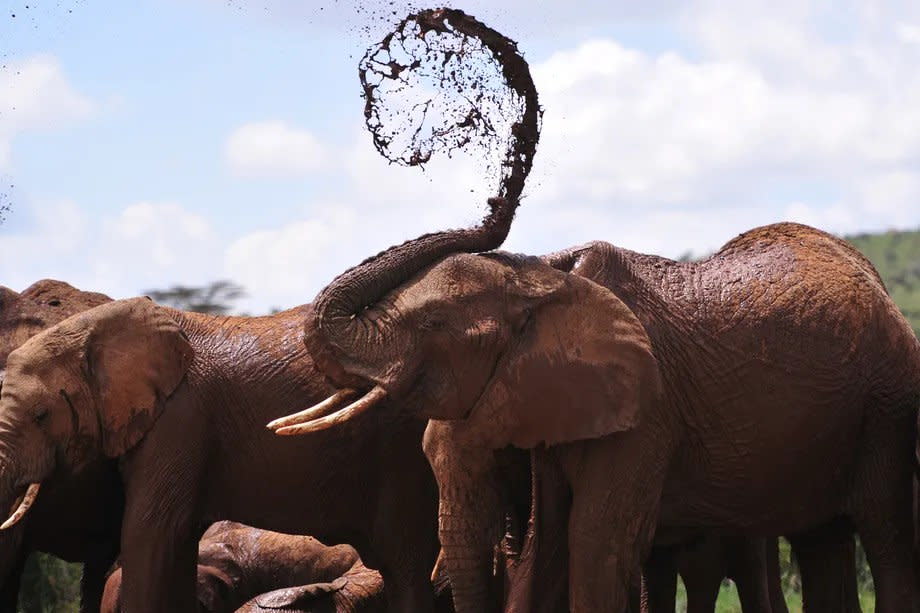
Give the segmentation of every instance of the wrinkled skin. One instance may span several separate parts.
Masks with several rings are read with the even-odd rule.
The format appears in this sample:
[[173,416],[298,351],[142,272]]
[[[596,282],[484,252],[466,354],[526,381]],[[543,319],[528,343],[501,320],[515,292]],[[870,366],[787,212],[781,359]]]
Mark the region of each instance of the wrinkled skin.
[[[489,591],[493,547],[503,532],[504,496],[495,474],[495,450],[510,445],[526,449],[548,444],[547,454],[560,465],[573,495],[566,539],[569,563],[569,607],[574,611],[623,611],[635,571],[650,545],[656,517],[660,526],[687,529],[721,528],[731,532],[773,534],[805,532],[841,515],[852,521],[865,545],[876,581],[878,612],[920,611],[911,550],[910,490],[917,406],[920,399],[920,346],[867,261],[833,236],[801,225],[782,224],[751,230],[702,263],[682,263],[633,253],[600,243],[543,261],[501,254],[469,255],[459,253],[494,248],[503,238],[490,217],[480,228],[430,235],[394,248],[345,273],[320,293],[305,339],[322,370],[340,386],[382,391],[401,406],[431,420],[423,442],[440,490],[440,537],[459,613],[495,610],[495,597]],[[320,424],[348,422],[346,413],[333,413]]]
[[[23,565],[31,552],[40,550],[70,561],[84,563],[82,587],[82,611],[98,611],[105,573],[117,554],[122,495],[116,467],[113,462],[102,461],[87,465],[79,474],[57,471],[51,476],[32,510],[20,525],[0,535],[0,610],[13,611],[16,607]],[[0,385],[9,353],[35,334],[77,313],[110,301],[106,295],[78,290],[65,282],[45,279],[35,283],[20,293],[0,286]]]
[[[256,529],[232,522],[217,522],[207,530],[199,543],[197,595],[201,610],[208,613],[225,613],[235,611],[277,611],[353,613],[385,610],[383,580],[379,573],[364,566],[355,549],[347,545],[327,546],[310,537],[290,535]],[[120,612],[121,568],[111,574],[106,583],[101,613],[116,613]]]
[[373,416],[333,432],[297,440],[277,438],[263,427],[267,421],[317,401],[330,391],[297,338],[311,307],[304,306],[267,317],[220,317],[180,312],[141,298],[109,303],[74,316],[34,337],[10,355],[0,403],[0,456],[6,469],[0,485],[0,508],[9,509],[28,483],[42,482],[58,469],[74,470],[103,459],[116,459],[126,495],[120,542],[125,608],[132,612],[156,611],[191,612],[197,609],[195,585],[197,546],[203,527],[221,518],[288,533],[311,534],[328,542],[351,542],[384,577],[391,611],[429,611],[434,605],[429,575],[437,552],[434,480],[418,445],[424,425],[409,419],[381,424]]

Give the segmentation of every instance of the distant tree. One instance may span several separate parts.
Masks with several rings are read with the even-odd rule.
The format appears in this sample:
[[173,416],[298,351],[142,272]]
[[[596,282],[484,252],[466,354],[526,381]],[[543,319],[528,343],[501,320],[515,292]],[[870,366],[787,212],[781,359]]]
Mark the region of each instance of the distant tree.
[[220,315],[225,315],[231,312],[233,302],[247,296],[244,288],[228,280],[221,280],[199,287],[175,285],[168,289],[158,289],[144,290],[144,294],[150,296],[154,301],[183,310]]

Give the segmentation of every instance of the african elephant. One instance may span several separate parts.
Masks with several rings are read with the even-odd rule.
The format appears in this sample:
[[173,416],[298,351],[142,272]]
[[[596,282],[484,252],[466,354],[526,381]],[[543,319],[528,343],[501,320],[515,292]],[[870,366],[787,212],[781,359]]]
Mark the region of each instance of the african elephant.
[[[503,493],[495,472],[495,451],[510,445],[545,455],[562,469],[572,496],[568,525],[555,532],[568,550],[569,605],[572,611],[623,611],[632,577],[649,547],[656,525],[770,534],[805,531],[842,514],[852,520],[862,537],[876,578],[878,612],[920,611],[911,550],[910,488],[917,407],[920,400],[920,345],[868,262],[828,234],[797,224],[778,224],[745,232],[703,262],[681,263],[596,243],[560,256],[572,264],[568,273],[537,258],[488,251],[504,241],[517,202],[497,202],[481,227],[430,234],[392,248],[343,273],[318,294],[304,338],[320,369],[341,389],[327,402],[269,426],[281,434],[314,433],[375,414],[396,421],[398,414],[371,410],[386,399],[430,421],[422,443],[440,488],[439,532],[458,613],[492,611],[490,588],[494,547],[503,531]],[[342,398],[361,398],[341,409]]]
[[683,580],[686,589],[688,613],[713,613],[723,579],[731,578],[736,586],[744,613],[788,613],[781,585],[777,539],[773,538],[721,535],[709,532],[687,542],[669,546],[655,546],[644,564],[647,613],[673,613],[676,605],[676,583],[678,573]]
[[[385,610],[383,579],[379,573],[364,566],[354,548],[348,545],[326,546],[312,537],[290,535],[266,531],[223,520],[214,524],[206,531],[199,542],[197,595],[201,610],[210,613],[222,613],[240,610],[262,611],[284,609],[293,611],[351,613]],[[101,613],[118,613],[120,609],[121,569],[117,567],[107,580]]]
[[0,401],[0,455],[4,468],[0,484],[0,508],[14,508],[11,522],[28,512],[30,500],[47,478],[59,471],[78,473],[87,463],[116,458],[125,498],[120,544],[126,610],[132,611],[196,611],[195,576],[198,539],[207,524],[227,518],[271,530],[314,535],[328,542],[354,544],[366,562],[379,569],[386,582],[391,611],[430,611],[434,604],[429,574],[437,553],[435,481],[419,447],[424,425],[415,420],[381,423],[372,415],[341,430],[297,441],[279,439],[263,428],[267,420],[312,403],[330,392],[299,339],[304,320],[311,316],[309,304],[267,317],[221,317],[176,311],[139,298],[111,302],[74,316],[37,335],[9,355]]
[[[109,461],[99,461],[88,466],[79,476],[56,472],[46,483],[43,493],[21,525],[0,535],[0,611],[16,611],[23,565],[32,551],[43,551],[73,562],[85,563],[81,587],[83,611],[98,611],[105,574],[117,555],[122,496],[116,463]],[[20,293],[0,286],[0,387],[9,353],[33,335],[77,313],[110,301],[109,297],[98,293],[81,291],[62,281],[45,279],[35,283]]]

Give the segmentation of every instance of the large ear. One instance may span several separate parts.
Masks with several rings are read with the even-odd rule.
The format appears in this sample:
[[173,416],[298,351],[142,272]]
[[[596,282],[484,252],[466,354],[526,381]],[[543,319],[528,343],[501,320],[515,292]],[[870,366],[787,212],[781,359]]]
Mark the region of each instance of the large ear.
[[342,589],[349,582],[346,578],[340,577],[331,582],[325,583],[316,583],[276,590],[261,595],[252,600],[260,609],[268,610],[285,609],[298,609],[305,608],[318,599]]
[[520,273],[557,281],[529,282],[530,315],[499,364],[493,378],[473,412],[503,425],[505,442],[523,448],[532,448],[542,442],[550,445],[597,437],[633,428],[641,418],[643,409],[656,401],[660,393],[660,377],[649,339],[643,327],[632,311],[610,291],[584,278],[554,270],[542,264]]
[[91,321],[86,343],[85,354],[90,384],[94,394],[104,453],[110,457],[120,456],[137,444],[159,416],[166,400],[176,389],[184,377],[193,357],[193,351],[184,332],[166,310],[144,297],[105,304],[85,314]]

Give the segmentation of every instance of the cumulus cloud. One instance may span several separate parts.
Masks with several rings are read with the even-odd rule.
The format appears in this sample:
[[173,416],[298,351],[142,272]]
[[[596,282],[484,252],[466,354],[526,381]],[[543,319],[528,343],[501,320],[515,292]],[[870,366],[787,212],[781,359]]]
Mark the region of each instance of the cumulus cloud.
[[[839,234],[919,225],[920,217],[920,84],[915,72],[920,60],[920,10],[889,14],[880,3],[851,0],[846,13],[818,2],[742,0],[731,4],[697,0],[680,12],[667,0],[653,3],[669,10],[661,21],[680,44],[643,47],[625,39],[598,36],[556,51],[531,66],[545,109],[543,134],[533,173],[505,249],[538,254],[599,238],[628,248],[671,256],[707,253],[752,226],[784,220],[802,221]],[[44,245],[45,238],[88,245],[93,257],[71,257],[109,285],[137,289],[175,281],[200,283],[227,276],[246,286],[251,296],[242,307],[253,313],[303,303],[340,271],[385,247],[432,230],[469,225],[483,213],[485,198],[495,192],[493,179],[483,175],[477,154],[433,161],[424,172],[390,166],[376,154],[365,132],[345,142],[318,143],[306,117],[248,123],[235,130],[225,142],[224,162],[239,177],[305,177],[316,199],[305,203],[301,191],[288,202],[297,212],[253,230],[223,227],[219,236],[206,218],[175,205],[135,205],[107,219],[96,230],[71,204],[59,203],[61,219],[70,212],[74,233],[56,233],[51,223],[21,238],[40,263],[66,260],[79,249]],[[568,19],[597,20],[592,11],[564,11]],[[508,24],[517,18],[514,10],[495,22]],[[4,256],[0,272],[15,273]],[[660,19],[655,11],[642,18]]]
[[90,99],[74,90],[65,76],[58,60],[52,55],[42,54],[8,64],[0,73],[0,143],[0,171],[10,166],[12,143],[17,134],[29,130],[54,128],[66,121],[84,118],[94,110],[95,106]]
[[61,278],[77,286],[106,292],[117,297],[134,296],[142,289],[168,286],[174,284],[202,284],[213,280],[212,272],[219,269],[220,251],[215,233],[207,220],[175,203],[137,203],[129,205],[98,223],[91,220],[79,205],[71,201],[38,202],[20,212],[32,217],[30,227],[17,233],[5,233],[0,241],[0,277],[6,285],[20,290],[42,277]]
[[236,129],[228,138],[225,148],[225,157],[228,164],[237,174],[248,176],[266,176],[270,177],[297,176],[323,169],[326,157],[326,153],[318,140],[308,131],[290,126],[285,121],[269,120],[246,124]]

